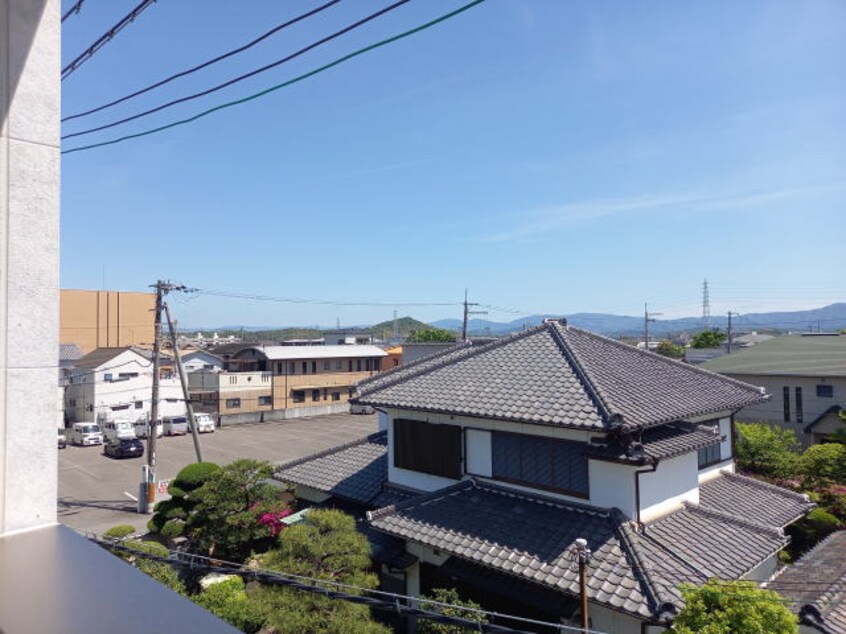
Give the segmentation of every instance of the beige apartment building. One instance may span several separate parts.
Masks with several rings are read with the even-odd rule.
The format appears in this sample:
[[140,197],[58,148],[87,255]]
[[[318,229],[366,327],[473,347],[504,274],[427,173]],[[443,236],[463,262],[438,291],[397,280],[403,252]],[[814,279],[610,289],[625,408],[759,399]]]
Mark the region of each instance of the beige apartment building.
[[189,373],[189,388],[197,410],[232,417],[243,415],[243,420],[269,420],[305,415],[344,412],[358,382],[379,372],[383,358],[389,356],[381,348],[370,345],[324,345],[320,346],[246,346],[226,359],[224,372],[200,371]]
[[98,348],[135,346],[150,347],[153,341],[155,298],[155,293],[91,290],[62,289],[60,293],[60,344],[76,344],[84,355]]

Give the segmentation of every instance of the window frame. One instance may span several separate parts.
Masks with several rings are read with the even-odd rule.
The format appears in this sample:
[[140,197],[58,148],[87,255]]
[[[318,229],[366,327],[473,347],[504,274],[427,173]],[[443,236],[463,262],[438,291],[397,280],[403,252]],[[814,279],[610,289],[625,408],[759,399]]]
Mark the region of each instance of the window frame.
[[227,398],[225,401],[225,405],[226,409],[241,409],[241,397],[234,397],[232,398]]
[[[698,450],[697,455],[698,470],[702,470],[723,462],[722,453],[722,442],[704,447]],[[712,458],[709,461],[709,453],[714,451],[716,449],[716,459]]]
[[832,384],[816,384],[816,394],[817,398],[834,398],[834,392]]
[[392,460],[395,467],[418,473],[422,473],[453,480],[460,480],[463,475],[464,460],[463,454],[464,448],[462,428],[457,425],[439,424],[411,419],[398,418],[393,420],[393,443]]

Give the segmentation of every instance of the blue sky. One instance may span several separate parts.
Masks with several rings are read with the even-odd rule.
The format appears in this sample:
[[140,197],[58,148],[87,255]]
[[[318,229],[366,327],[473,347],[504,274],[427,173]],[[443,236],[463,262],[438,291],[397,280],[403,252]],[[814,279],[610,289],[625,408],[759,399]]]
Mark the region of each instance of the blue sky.
[[[487,318],[503,321],[531,313],[609,312],[638,315],[646,302],[669,317],[700,314],[702,278],[709,279],[713,312],[812,308],[846,298],[846,6],[840,1],[705,3],[490,0],[443,24],[264,97],[160,134],[62,157],[62,287],[141,290],[161,276],[199,288],[281,297],[377,302],[387,306],[358,307],[250,301],[200,295],[173,300],[182,325],[322,325],[370,323],[392,317],[392,304],[459,302],[468,286],[473,300],[518,312],[491,311]],[[63,115],[87,110],[235,47],[321,2],[159,0],[63,83]],[[461,0],[412,0],[407,5],[295,60],[223,91],[110,130],[64,142],[65,149],[155,127],[271,86],[461,6]],[[64,124],[64,134],[93,127],[216,84],[292,52],[390,3],[344,0],[337,5],[270,38],[249,51],[102,113]],[[136,0],[89,0],[63,24],[63,64],[70,60],[131,9]],[[425,320],[461,316],[459,307],[425,306],[397,310]]]

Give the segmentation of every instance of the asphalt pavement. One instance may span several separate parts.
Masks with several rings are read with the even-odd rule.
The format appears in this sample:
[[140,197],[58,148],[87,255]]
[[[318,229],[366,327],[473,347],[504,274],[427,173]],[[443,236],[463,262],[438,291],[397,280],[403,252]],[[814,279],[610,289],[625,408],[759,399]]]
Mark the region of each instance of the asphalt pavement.
[[[150,516],[136,513],[136,503],[130,496],[136,496],[146,458],[113,459],[105,456],[101,446],[69,447],[59,451],[58,480],[58,513],[60,522],[73,528],[101,533],[116,524],[130,524],[143,531]],[[267,423],[253,424],[219,428],[214,433],[200,434],[200,442],[204,460],[223,465],[239,458],[252,458],[276,463],[285,462],[366,436],[377,429],[376,415],[338,414]],[[161,437],[156,442],[157,474],[159,480],[172,478],[184,466],[196,461],[192,439],[189,435],[178,437]]]

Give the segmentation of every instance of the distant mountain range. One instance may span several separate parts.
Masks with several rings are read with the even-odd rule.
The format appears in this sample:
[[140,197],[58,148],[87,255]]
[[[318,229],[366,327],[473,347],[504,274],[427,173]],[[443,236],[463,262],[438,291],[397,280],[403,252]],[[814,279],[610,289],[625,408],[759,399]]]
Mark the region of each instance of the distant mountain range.
[[[820,308],[808,310],[744,314],[733,318],[733,329],[739,332],[756,330],[803,331],[813,330],[834,331],[846,327],[846,303],[836,303]],[[562,316],[572,325],[603,334],[614,335],[636,335],[643,332],[644,317],[623,316],[601,313],[576,313]],[[467,329],[474,334],[502,335],[538,325],[545,319],[563,317],[560,315],[534,315],[507,322],[497,322],[480,319],[470,319]],[[704,329],[701,316],[664,320],[658,319],[650,324],[650,334],[665,335],[684,331],[693,332]],[[430,324],[435,327],[458,331],[463,325],[459,319],[441,319]],[[727,315],[713,315],[709,321],[709,327],[727,328]]]

